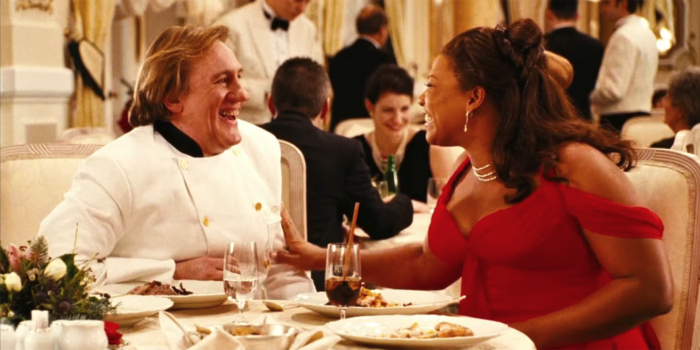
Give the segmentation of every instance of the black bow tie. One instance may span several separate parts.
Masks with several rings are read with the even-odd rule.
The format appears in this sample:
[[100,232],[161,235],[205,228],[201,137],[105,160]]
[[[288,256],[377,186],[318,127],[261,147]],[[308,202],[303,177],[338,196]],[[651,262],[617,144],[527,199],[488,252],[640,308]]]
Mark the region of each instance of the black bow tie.
[[[289,21],[281,19],[277,17],[276,17],[272,19],[271,30],[274,31],[278,29],[282,29],[284,31],[288,31],[289,25]],[[265,16],[268,20],[272,17],[270,14],[265,11],[263,11],[263,12]]]

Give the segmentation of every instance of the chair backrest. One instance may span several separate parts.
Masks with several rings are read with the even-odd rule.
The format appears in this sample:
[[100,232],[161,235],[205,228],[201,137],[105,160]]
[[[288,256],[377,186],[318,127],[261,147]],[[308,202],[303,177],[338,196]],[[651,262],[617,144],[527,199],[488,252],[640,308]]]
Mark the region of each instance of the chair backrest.
[[59,138],[60,141],[75,144],[87,144],[104,145],[114,140],[116,136],[105,128],[85,127],[78,128],[71,128],[64,131]]
[[639,165],[627,173],[644,205],[661,217],[665,227],[663,240],[672,270],[674,286],[674,309],[668,314],[657,318],[651,321],[664,350],[692,350],[700,349],[700,316],[696,314],[700,309],[698,301],[698,290],[700,286],[700,163],[695,156],[664,149],[639,149]]
[[629,119],[623,126],[621,133],[622,138],[625,139],[635,141],[639,147],[649,147],[654,143],[663,139],[673,137],[675,134],[671,128],[664,123],[664,115],[651,115],[653,116],[637,117]]
[[336,126],[335,132],[336,134],[350,138],[367,133],[374,130],[374,121],[370,118],[359,118],[357,119],[348,119],[341,122]]
[[33,239],[37,235],[40,223],[63,199],[64,194],[70,189],[74,176],[86,157],[99,149],[102,145],[70,144],[31,144],[4,147],[0,149],[0,239],[3,245],[14,244],[26,244],[26,240]]
[[692,154],[700,156],[700,124],[696,124],[691,130],[687,130],[679,131],[676,135],[673,145],[671,149]]
[[282,182],[282,199],[284,206],[288,211],[297,228],[306,240],[307,238],[307,229],[306,180],[306,166],[304,157],[300,150],[295,146],[288,142],[280,140],[281,156]]

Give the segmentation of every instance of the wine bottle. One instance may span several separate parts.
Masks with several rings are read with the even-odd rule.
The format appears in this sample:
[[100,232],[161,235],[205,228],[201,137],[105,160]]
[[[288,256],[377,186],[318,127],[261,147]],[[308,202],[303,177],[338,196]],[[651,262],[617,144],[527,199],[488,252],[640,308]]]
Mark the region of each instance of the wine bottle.
[[389,154],[386,167],[384,174],[384,181],[386,181],[389,195],[394,195],[399,193],[399,187],[398,176],[396,168],[395,156]]

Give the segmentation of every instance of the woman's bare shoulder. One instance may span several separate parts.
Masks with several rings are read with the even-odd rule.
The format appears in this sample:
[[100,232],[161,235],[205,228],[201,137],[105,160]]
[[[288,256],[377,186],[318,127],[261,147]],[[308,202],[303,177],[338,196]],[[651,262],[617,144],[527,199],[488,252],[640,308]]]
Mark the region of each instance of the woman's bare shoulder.
[[625,205],[638,205],[634,187],[623,171],[606,155],[589,144],[581,143],[569,143],[562,146],[559,150],[558,161],[555,167],[558,176],[567,179],[570,186],[597,196]]

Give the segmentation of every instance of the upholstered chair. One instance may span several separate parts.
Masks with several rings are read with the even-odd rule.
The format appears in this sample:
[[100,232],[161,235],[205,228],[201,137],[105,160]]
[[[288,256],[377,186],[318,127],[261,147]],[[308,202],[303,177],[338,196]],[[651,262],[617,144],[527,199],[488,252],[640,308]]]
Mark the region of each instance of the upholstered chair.
[[105,128],[83,127],[79,128],[74,128],[66,129],[59,138],[59,141],[67,143],[78,144],[87,144],[104,145],[114,140],[116,136]]
[[662,218],[665,228],[663,240],[673,275],[674,289],[674,303],[672,311],[668,314],[655,319],[651,322],[660,340],[663,350],[700,350],[700,305],[698,301],[698,291],[700,283],[700,164],[697,157],[683,153],[662,149],[640,149],[638,165],[627,174],[644,206],[645,205]]
[[0,239],[6,248],[10,243],[20,245],[37,236],[40,223],[63,199],[64,194],[70,189],[74,176],[86,157],[101,147],[100,145],[72,144],[30,144],[4,147],[0,149]]
[[637,117],[629,119],[623,126],[621,133],[622,138],[625,139],[635,141],[638,147],[649,147],[654,143],[663,139],[674,137],[674,132],[669,126],[664,123],[664,115],[651,115],[653,116]]
[[370,118],[359,118],[355,119],[351,119],[345,120],[339,123],[336,127],[335,132],[336,134],[350,138],[367,133],[374,130],[374,121]]
[[304,157],[300,150],[295,146],[288,142],[280,140],[281,155],[282,183],[282,197],[283,205],[288,211],[297,228],[306,240],[307,238],[306,174],[306,166]]

